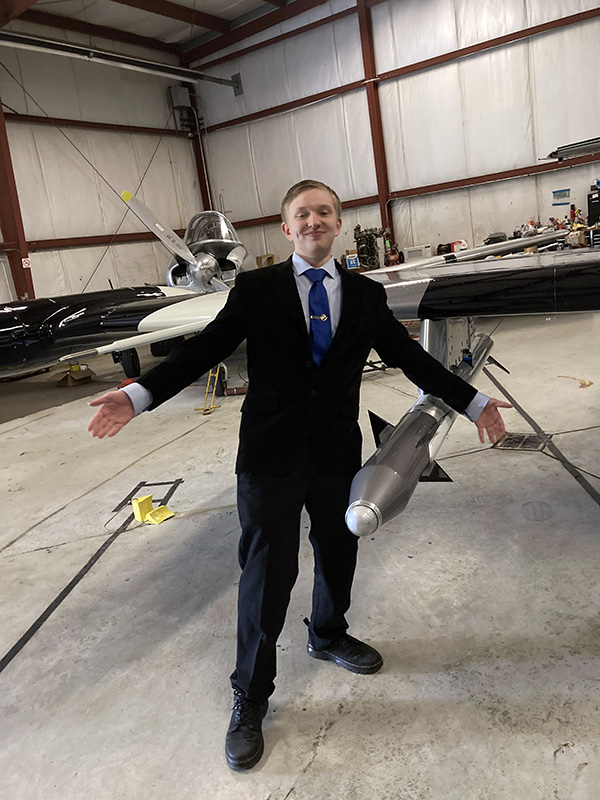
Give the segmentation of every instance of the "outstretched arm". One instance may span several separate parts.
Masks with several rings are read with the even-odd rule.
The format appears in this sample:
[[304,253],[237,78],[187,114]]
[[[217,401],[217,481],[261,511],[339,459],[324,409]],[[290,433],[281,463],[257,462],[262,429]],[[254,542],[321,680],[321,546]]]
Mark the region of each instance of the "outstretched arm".
[[106,436],[112,437],[118,433],[135,415],[133,404],[127,393],[123,391],[111,391],[88,403],[91,407],[99,406],[99,409],[88,425],[88,430],[93,436],[101,439]]
[[480,441],[484,444],[486,431],[489,439],[492,444],[500,440],[506,432],[504,421],[498,409],[501,408],[513,408],[509,403],[494,398],[490,398],[484,408],[476,422]]

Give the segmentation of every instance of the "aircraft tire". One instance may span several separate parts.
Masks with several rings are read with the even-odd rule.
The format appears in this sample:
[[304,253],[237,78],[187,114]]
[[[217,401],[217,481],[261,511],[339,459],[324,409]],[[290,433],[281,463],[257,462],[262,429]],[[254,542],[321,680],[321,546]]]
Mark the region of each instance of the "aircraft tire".
[[183,337],[176,337],[168,340],[160,341],[151,343],[150,348],[151,352],[154,357],[166,357],[175,346],[186,339]]
[[139,356],[135,348],[130,348],[132,349],[123,350],[121,354],[121,364],[125,373],[128,378],[135,378],[139,377],[141,373],[141,369]]

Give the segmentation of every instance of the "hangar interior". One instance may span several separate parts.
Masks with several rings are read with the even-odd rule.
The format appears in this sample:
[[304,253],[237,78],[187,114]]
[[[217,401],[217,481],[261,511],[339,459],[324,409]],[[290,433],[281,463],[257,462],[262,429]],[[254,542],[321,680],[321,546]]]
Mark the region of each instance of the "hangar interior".
[[[246,775],[231,773],[223,756],[235,646],[238,525],[234,465],[247,364],[242,350],[227,362],[229,389],[205,415],[206,377],[151,413],[142,415],[112,440],[93,441],[87,432],[90,399],[120,385],[125,374],[109,354],[88,361],[94,380],[58,386],[65,365],[0,381],[0,432],[3,487],[2,568],[2,795],[13,800],[84,798],[213,798],[255,800],[338,798],[593,800],[600,782],[598,724],[600,505],[598,310],[515,316],[510,288],[501,313],[475,320],[495,340],[494,355],[510,373],[494,368],[477,380],[479,390],[515,403],[504,415],[509,434],[537,434],[533,447],[480,444],[474,427],[459,417],[437,459],[454,482],[421,482],[404,512],[361,542],[349,629],[384,653],[385,667],[375,676],[355,675],[307,657],[304,618],[310,610],[313,553],[305,536],[301,545],[300,572],[279,644],[277,689],[264,724],[266,756]],[[333,185],[342,200],[342,231],[333,245],[336,259],[356,253],[355,228],[378,230],[378,265],[509,239],[519,230],[564,226],[573,247],[600,253],[592,191],[600,179],[600,146],[549,157],[561,145],[590,141],[600,135],[600,7],[591,0],[176,0],[6,0],[0,11],[0,305],[164,283],[171,256],[120,199],[128,189],[180,236],[195,215],[211,208],[228,217],[251,256],[286,260],[292,248],[281,232],[279,206],[287,187],[307,177]],[[395,423],[417,398],[417,388],[397,369],[375,369],[363,376],[360,420],[365,460],[374,452],[367,410]],[[131,499],[142,493],[163,501],[175,516],[156,526],[131,520]],[[143,370],[157,363],[146,345],[139,350]],[[416,337],[420,321],[406,320]]]

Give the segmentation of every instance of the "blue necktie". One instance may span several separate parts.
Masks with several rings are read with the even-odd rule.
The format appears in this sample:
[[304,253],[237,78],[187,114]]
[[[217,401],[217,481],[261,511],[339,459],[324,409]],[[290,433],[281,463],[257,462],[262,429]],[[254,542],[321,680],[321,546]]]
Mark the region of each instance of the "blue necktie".
[[309,311],[313,361],[316,365],[320,364],[332,341],[332,331],[328,298],[323,282],[328,273],[324,270],[310,268],[303,273],[313,282],[309,294]]

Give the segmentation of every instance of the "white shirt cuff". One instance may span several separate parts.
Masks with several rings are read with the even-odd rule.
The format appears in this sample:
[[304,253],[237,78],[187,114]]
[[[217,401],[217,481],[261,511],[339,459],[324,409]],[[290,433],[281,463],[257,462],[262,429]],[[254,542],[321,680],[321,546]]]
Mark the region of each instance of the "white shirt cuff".
[[490,397],[478,391],[476,395],[467,407],[463,413],[470,421],[475,423],[479,418]]
[[153,398],[151,392],[140,384],[135,382],[120,389],[122,391],[126,392],[133,404],[135,416],[139,415],[151,405]]

